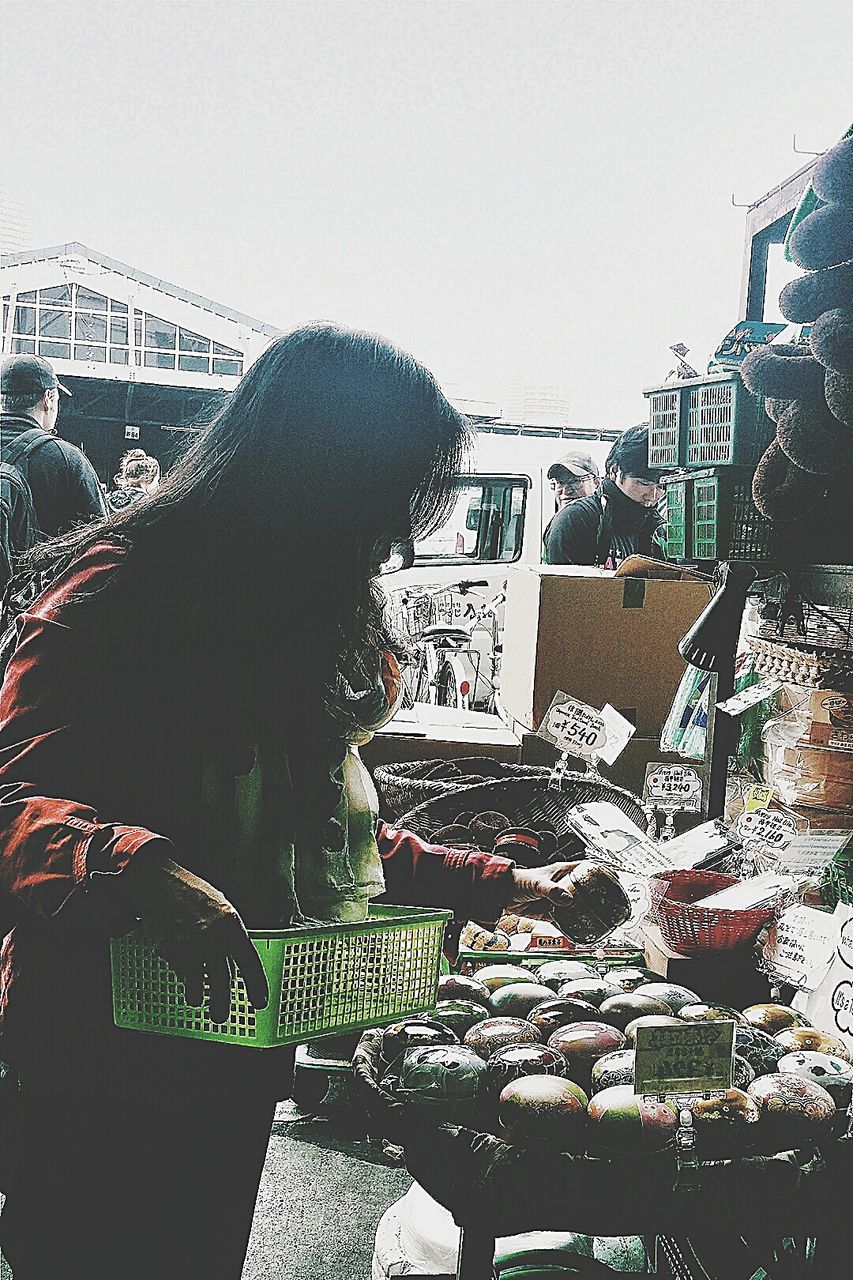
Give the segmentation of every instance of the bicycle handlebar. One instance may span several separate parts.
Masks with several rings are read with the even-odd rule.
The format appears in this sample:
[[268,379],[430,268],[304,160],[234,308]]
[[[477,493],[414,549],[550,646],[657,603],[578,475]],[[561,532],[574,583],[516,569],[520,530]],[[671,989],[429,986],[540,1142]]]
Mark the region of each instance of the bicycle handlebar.
[[[461,581],[454,585],[463,594],[472,589],[488,587],[491,584],[486,580],[480,580],[476,581]],[[453,589],[453,584],[449,584],[445,589]]]

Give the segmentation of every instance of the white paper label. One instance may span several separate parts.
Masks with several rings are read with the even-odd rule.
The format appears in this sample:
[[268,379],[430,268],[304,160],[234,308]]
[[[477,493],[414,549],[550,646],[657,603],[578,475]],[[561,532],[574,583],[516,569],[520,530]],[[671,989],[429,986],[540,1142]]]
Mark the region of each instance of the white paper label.
[[796,821],[788,815],[775,810],[762,809],[742,813],[736,822],[736,828],[744,844],[759,844],[772,851],[779,852],[787,848],[797,834]]
[[849,1049],[853,1052],[853,906],[839,903],[833,916],[833,953],[828,972],[817,988],[808,997],[805,1007],[806,1015],[818,1028],[839,1036]]
[[793,875],[810,876],[820,876],[836,854],[845,848],[853,838],[852,832],[828,828],[799,833],[781,853],[777,864],[780,871]]
[[734,847],[741,842],[734,839],[727,825],[720,819],[712,819],[668,841],[666,847],[666,853],[673,867],[684,868],[692,868],[712,855]]
[[766,940],[762,947],[763,968],[777,979],[806,991],[811,991],[819,984],[831,960],[835,922],[833,914],[803,905],[795,905],[782,912],[778,919],[771,924]]
[[661,808],[670,808],[681,811],[698,812],[701,806],[702,778],[696,768],[676,764],[650,763],[646,767],[644,798]]
[[717,703],[717,709],[731,716],[736,716],[766,700],[779,690],[783,686],[783,681],[768,677],[764,677],[754,684],[744,689],[721,702]]
[[574,806],[567,815],[571,824],[587,845],[592,856],[605,864],[636,875],[648,876],[673,867],[668,855],[668,844],[657,845],[618,807],[608,802],[593,802]]
[[793,878],[776,874],[771,871],[748,878],[696,901],[699,906],[710,906],[732,910],[745,910],[768,904],[793,891],[795,884]]

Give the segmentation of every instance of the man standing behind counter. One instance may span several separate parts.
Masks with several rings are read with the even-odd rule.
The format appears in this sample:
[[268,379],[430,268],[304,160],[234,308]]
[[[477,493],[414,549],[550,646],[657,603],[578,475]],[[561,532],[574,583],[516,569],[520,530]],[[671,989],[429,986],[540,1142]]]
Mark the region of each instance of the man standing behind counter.
[[664,494],[659,473],[648,466],[648,425],[641,424],[626,431],[613,446],[605,463],[605,475],[598,489],[590,496],[562,507],[555,515],[545,534],[544,559],[550,565],[570,564],[589,565],[614,569],[628,556],[636,554],[665,559],[661,531],[665,521],[656,508]]

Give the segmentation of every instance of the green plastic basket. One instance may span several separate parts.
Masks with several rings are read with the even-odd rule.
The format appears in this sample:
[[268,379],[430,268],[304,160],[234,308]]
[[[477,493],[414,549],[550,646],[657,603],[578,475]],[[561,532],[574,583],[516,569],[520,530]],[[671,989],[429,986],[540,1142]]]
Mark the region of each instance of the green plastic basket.
[[114,1022],[121,1028],[258,1048],[270,1048],[382,1025],[435,1007],[445,925],[452,915],[449,911],[393,906],[372,906],[367,921],[272,931],[249,931],[264,966],[271,990],[268,1009],[256,1012],[249,1002],[242,976],[233,978],[230,1016],[226,1024],[212,1023],[203,1007],[187,1005],[180,979],[143,934],[135,932],[111,941]]
[[692,484],[692,547],[689,554],[693,560],[750,559],[763,559],[772,557],[772,525],[755,507],[752,497],[752,469],[737,467],[720,467],[694,473]]
[[687,466],[755,465],[773,438],[775,427],[764,411],[764,398],[751,394],[743,384],[738,373],[698,385],[690,385],[687,397],[687,443],[684,461]]
[[682,560],[688,558],[688,525],[691,490],[691,481],[681,472],[672,477],[663,477],[666,490],[666,548],[667,558],[673,560]]
[[649,395],[649,421],[648,458],[650,467],[672,467],[680,464],[681,413],[681,389],[676,387],[655,391]]

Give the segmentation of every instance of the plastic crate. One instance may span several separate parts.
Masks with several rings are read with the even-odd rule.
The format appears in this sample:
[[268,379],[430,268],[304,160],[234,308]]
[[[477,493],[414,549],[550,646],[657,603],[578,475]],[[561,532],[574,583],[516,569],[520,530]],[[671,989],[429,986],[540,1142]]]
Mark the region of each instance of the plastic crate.
[[673,560],[687,559],[689,555],[689,524],[692,490],[692,481],[684,472],[680,472],[671,477],[664,477],[666,492],[666,548],[667,558]]
[[691,383],[681,392],[687,396],[687,430],[686,453],[682,461],[688,466],[748,465],[754,467],[773,438],[775,427],[764,411],[764,399],[748,392],[737,373],[701,384]]
[[681,388],[676,386],[655,391],[649,394],[649,423],[648,456],[650,467],[669,467],[678,466],[681,461],[681,429],[682,401]]
[[253,1010],[241,975],[232,980],[230,1017],[225,1024],[212,1023],[203,1007],[186,1004],[180,979],[141,932],[111,940],[114,1022],[121,1028],[259,1048],[269,1048],[377,1026],[435,1008],[445,926],[452,913],[442,910],[372,906],[367,921],[272,931],[249,931],[264,966],[271,991],[267,1010]]
[[693,560],[752,559],[766,559],[772,556],[772,525],[755,507],[752,497],[752,469],[746,468],[722,467],[694,473],[692,480],[691,546],[687,555]]

